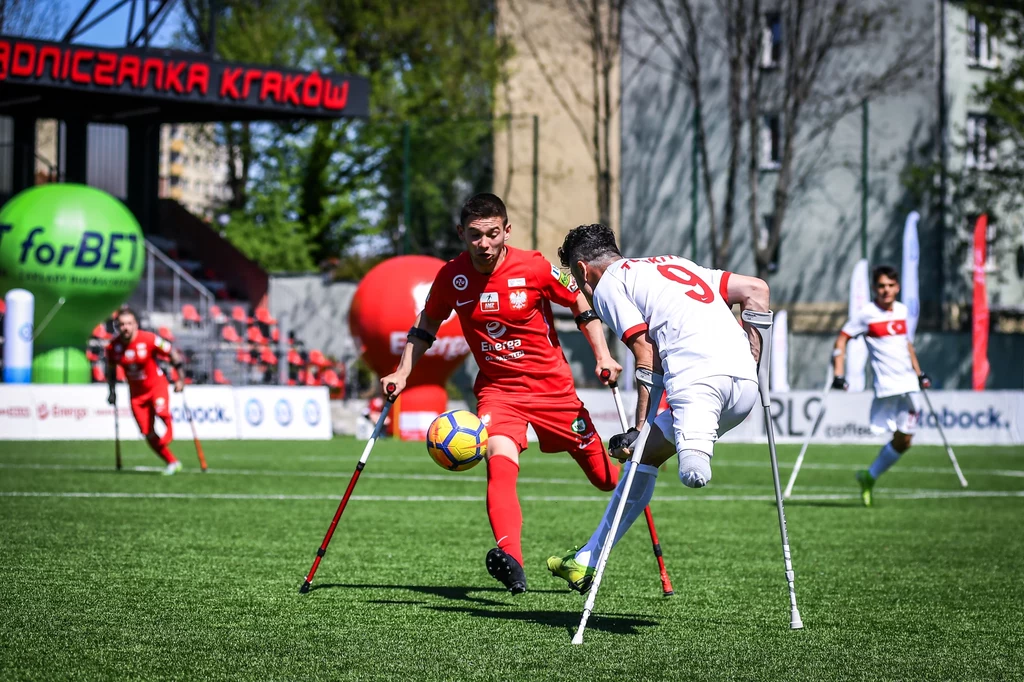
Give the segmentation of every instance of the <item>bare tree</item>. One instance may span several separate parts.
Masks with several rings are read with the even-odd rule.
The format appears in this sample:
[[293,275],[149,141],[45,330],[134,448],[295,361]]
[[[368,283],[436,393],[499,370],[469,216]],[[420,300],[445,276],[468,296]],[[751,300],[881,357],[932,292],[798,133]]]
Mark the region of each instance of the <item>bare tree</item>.
[[631,0],[544,0],[545,7],[556,14],[567,12],[575,29],[572,35],[560,36],[563,40],[577,42],[589,52],[589,89],[582,87],[552,58],[551,49],[526,23],[521,0],[507,0],[507,6],[518,21],[521,30],[514,40],[523,45],[536,63],[543,79],[580,135],[592,159],[596,178],[597,210],[599,222],[611,225],[611,204],[614,188],[611,164],[612,122],[618,111],[621,100],[618,92],[613,92],[615,70],[620,58],[622,15],[624,6]]
[[[649,0],[646,14],[635,3],[630,14],[631,24],[669,60],[670,68],[661,67],[686,85],[698,115],[696,138],[702,162],[702,177],[714,266],[724,267],[729,253],[738,197],[737,178],[741,156],[746,156],[748,221],[758,274],[766,277],[781,239],[788,210],[810,175],[820,170],[815,158],[841,119],[868,101],[901,91],[932,58],[932,42],[920,39],[929,26],[913,24],[903,0],[780,0],[772,3],[770,14],[760,0]],[[702,65],[720,60],[729,65],[726,88],[727,128],[724,163],[710,155],[704,113],[708,106],[707,83],[714,77]],[[776,158],[763,159],[763,133],[767,114],[771,114]],[[720,173],[726,174],[719,212],[716,208],[714,178]],[[762,183],[771,186],[770,192],[762,192]],[[770,178],[762,177],[767,167],[772,171]],[[769,216],[766,227],[761,216]]]
[[0,34],[15,35],[41,39],[55,38],[63,23],[63,18],[65,10],[62,0],[0,0]]

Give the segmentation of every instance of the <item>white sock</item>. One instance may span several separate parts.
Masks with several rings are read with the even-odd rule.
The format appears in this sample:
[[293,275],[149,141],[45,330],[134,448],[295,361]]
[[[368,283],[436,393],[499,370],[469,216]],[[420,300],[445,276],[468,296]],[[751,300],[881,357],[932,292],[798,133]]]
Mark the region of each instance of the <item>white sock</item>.
[[[647,506],[653,494],[659,469],[651,465],[639,464],[636,469],[623,513],[613,544],[617,543]],[[620,474],[620,480],[614,491],[599,525],[586,545],[577,553],[575,558],[579,563],[589,566],[595,566],[609,531],[621,498],[621,490],[625,483],[631,462],[626,462]]]
[[901,454],[895,450],[890,442],[885,445],[880,451],[877,457],[870,467],[869,472],[872,478],[876,480],[896,462],[900,458]]
[[679,453],[679,478],[684,485],[691,488],[702,488],[711,480],[712,474],[710,463],[710,455],[697,450],[688,449]]

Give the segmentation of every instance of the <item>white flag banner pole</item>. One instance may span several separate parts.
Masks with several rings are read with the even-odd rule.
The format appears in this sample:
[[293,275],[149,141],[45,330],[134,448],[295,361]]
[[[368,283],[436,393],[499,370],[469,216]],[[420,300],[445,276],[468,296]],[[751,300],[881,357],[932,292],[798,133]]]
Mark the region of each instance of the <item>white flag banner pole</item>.
[[[846,351],[846,379],[849,386],[848,391],[855,392],[864,391],[866,386],[866,368],[868,355],[865,339],[861,336],[849,340]],[[868,263],[867,259],[861,259],[855,265],[850,283],[849,315],[851,319],[857,311],[869,302],[870,298]]]
[[788,318],[786,310],[780,310],[775,313],[772,331],[772,348],[770,374],[770,389],[774,392],[787,392],[791,389],[788,380]]
[[913,211],[907,216],[903,236],[903,247],[901,281],[901,300],[907,307],[907,339],[913,342],[920,314],[919,278],[918,274],[920,255],[920,251],[917,226],[920,218],[919,212]]

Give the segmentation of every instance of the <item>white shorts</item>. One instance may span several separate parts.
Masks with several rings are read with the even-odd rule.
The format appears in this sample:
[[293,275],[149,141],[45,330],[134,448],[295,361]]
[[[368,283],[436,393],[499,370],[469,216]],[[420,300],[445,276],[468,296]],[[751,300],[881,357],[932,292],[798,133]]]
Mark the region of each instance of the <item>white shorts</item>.
[[756,381],[721,375],[710,377],[679,387],[673,386],[671,378],[666,376],[667,399],[671,410],[667,410],[656,417],[655,424],[667,439],[669,433],[673,433],[677,452],[689,449],[713,455],[713,446],[718,437],[741,423],[759,399],[758,388]]
[[917,392],[907,393],[873,399],[870,411],[870,427],[873,433],[879,435],[887,433],[898,432],[910,435],[915,432],[918,422],[920,411],[917,401]]

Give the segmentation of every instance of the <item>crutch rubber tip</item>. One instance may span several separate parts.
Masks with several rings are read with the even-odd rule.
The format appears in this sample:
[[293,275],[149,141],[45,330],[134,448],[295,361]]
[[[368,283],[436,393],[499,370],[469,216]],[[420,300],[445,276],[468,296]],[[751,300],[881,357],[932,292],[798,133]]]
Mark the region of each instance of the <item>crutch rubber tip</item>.
[[798,630],[803,629],[803,625],[801,617],[798,611],[794,610],[792,614],[790,626],[792,630]]
[[204,467],[202,468],[201,469],[202,473],[206,473],[208,468]]
[[305,594],[309,592],[310,588],[311,585],[309,581],[305,581],[300,588],[299,593],[301,594]]
[[674,591],[672,590],[666,590],[668,591],[663,591],[663,596],[665,597],[669,597],[674,595]]
[[576,634],[571,641],[572,645],[582,645],[583,643],[583,638],[581,634]]

